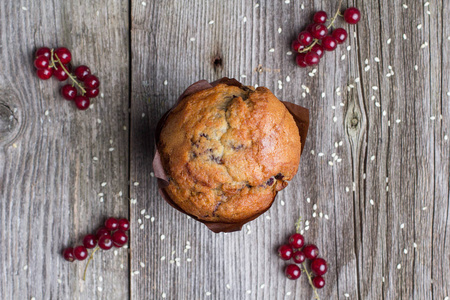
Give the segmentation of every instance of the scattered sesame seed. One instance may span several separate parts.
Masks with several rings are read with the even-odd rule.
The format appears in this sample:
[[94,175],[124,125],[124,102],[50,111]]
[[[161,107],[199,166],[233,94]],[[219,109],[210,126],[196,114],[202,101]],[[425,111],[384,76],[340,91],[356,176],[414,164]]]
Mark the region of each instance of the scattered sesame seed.
[[422,210],[425,210],[423,211],[427,210],[427,207],[423,207]]
[[134,182],[133,186],[134,185],[135,186],[139,186],[139,182]]
[[445,139],[447,142],[448,138],[448,135],[445,135],[444,137],[444,141]]
[[247,22],[247,16],[246,18],[244,15],[243,20],[244,23]]
[[378,87],[376,86],[372,86],[373,91],[374,90],[378,90]]
[[120,197],[121,197],[123,193],[121,192],[123,191],[119,191],[119,193],[118,193]]
[[382,276],[382,282],[385,282],[385,278],[386,277]]
[[29,9],[26,7],[22,6],[22,10],[27,11]]
[[398,124],[402,121],[399,119],[397,119],[396,122]]
[[265,284],[261,284],[260,287],[262,289],[264,289],[265,288]]
[[288,4],[290,3],[290,0],[285,0],[285,3]]
[[58,284],[61,284],[62,282],[62,280],[58,278],[57,280]]
[[146,6],[146,2],[142,2],[142,4],[141,2],[142,6]]
[[150,215],[145,215],[144,218],[146,219],[150,219]]
[[261,5],[258,3],[257,3],[255,4],[255,8],[257,8]]
[[282,200],[281,199],[280,203],[283,207],[285,204],[286,203]]
[[337,122],[337,117],[333,117],[333,122]]
[[380,62],[380,59],[377,57],[375,57],[374,60],[376,62]]
[[162,293],[161,297],[164,298],[166,298],[166,293]]
[[403,254],[407,254],[408,252],[409,251],[405,248],[403,252],[405,253]]
[[143,228],[144,230],[144,224],[141,224],[139,228],[142,230]]
[[23,270],[27,270],[28,268],[28,266],[26,264],[23,268]]
[[325,98],[326,95],[325,92],[322,92],[321,97],[324,98]]
[[382,114],[384,115],[382,116],[386,116],[387,114],[388,113],[384,110]]
[[101,119],[97,119],[97,123],[100,124],[102,123]]
[[282,28],[278,28],[278,33],[281,33],[282,32]]
[[375,106],[380,107],[381,106],[379,102],[375,102]]
[[326,214],[325,213],[324,218],[328,220],[329,218],[330,217]]
[[301,8],[303,11],[305,7],[303,3],[301,4]]
[[397,269],[401,269],[401,264],[398,264],[397,267]]
[[414,241],[413,246],[415,248],[417,248],[417,245]]
[[347,298],[351,296],[347,293],[346,293],[343,295]]
[[351,50],[351,46],[349,46],[351,45],[347,46],[347,51],[350,51]]
[[290,55],[288,56],[292,55],[292,51],[289,51],[285,54],[288,55]]
[[98,279],[101,283],[103,281],[103,277],[101,276],[100,275]]
[[344,53],[341,57],[341,60],[345,60],[346,56]]
[[360,78],[358,77],[356,78],[355,78],[354,82],[356,83],[360,82]]
[[209,22],[209,26],[210,25],[214,24],[214,20],[210,20]]
[[193,260],[191,258],[187,258],[186,260],[187,262],[191,262]]
[[424,8],[425,7],[429,6],[430,3],[429,2],[425,2],[424,4]]
[[415,65],[414,68],[417,72],[418,69],[418,65]]
[[346,192],[348,193],[350,191],[349,187],[345,187]]
[[165,235],[161,235],[160,238],[162,240],[164,240],[165,239]]
[[432,116],[431,115],[430,120],[435,120],[437,118],[434,116]]
[[193,38],[192,36],[190,39],[191,42],[194,42],[195,40],[194,36]]
[[331,166],[333,166],[335,164],[331,161],[330,161],[327,163]]
[[[312,216],[314,219],[317,215],[315,211],[312,215]],[[309,226],[304,228],[306,229],[304,230],[307,230],[307,227],[309,230]]]
[[137,270],[133,272],[136,276],[137,275],[141,272]]
[[251,294],[253,292],[251,290],[247,290],[246,292],[247,294]]
[[167,257],[163,256],[159,259],[162,261],[164,261],[166,258]]
[[289,292],[286,293],[287,296],[290,296],[291,294],[290,290]]
[[420,48],[423,49],[427,47],[428,46],[428,42],[424,42],[421,46]]
[[211,294],[211,292],[206,292],[206,296],[210,296]]
[[406,34],[403,34],[403,39],[406,40],[407,38]]
[[271,220],[271,217],[270,216],[266,216],[267,221],[268,220]]
[[112,147],[108,149],[110,150],[108,151],[112,152],[116,149]]
[[107,185],[107,183],[106,182],[102,182],[101,185],[103,187]]
[[[316,210],[317,208],[317,204],[314,204],[313,206],[313,210]],[[307,225],[307,224],[306,223],[306,225]]]
[[422,29],[422,24],[419,24],[417,27],[418,30]]
[[407,9],[408,8],[407,4],[403,4],[403,8]]
[[144,213],[145,215],[146,209],[142,209],[140,212],[143,216]]
[[103,291],[102,287],[98,286],[100,287],[97,288],[99,292],[102,292]]
[[390,38],[387,40],[387,44],[390,44],[391,43],[391,39]]
[[246,78],[247,76],[245,74],[241,74],[241,78]]
[[151,222],[154,222],[155,220],[154,216],[153,218],[152,216],[150,219]]
[[318,153],[319,158],[320,157],[324,156],[324,153],[320,152],[321,153]]
[[306,199],[307,203],[310,203],[310,198],[308,198]]
[[371,156],[370,160],[372,161],[375,160],[376,157],[375,156]]
[[369,201],[372,206],[374,205],[374,200],[373,199],[369,199],[371,200]]
[[400,226],[400,227],[402,230],[405,226],[403,222]]
[[273,53],[275,50],[276,49],[273,48],[269,49],[269,52]]
[[366,72],[370,70],[370,65],[367,65],[364,69]]
[[290,76],[287,76],[286,78],[286,82],[290,82],[291,78],[290,80]]

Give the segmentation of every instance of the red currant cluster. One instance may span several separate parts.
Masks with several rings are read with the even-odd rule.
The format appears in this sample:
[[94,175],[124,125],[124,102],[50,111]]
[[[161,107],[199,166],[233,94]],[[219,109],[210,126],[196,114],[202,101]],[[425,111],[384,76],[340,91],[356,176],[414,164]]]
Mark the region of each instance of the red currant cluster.
[[[329,28],[331,28],[337,16],[341,13],[339,8],[335,15],[331,20],[329,25],[327,27],[325,24],[327,20],[327,14],[323,11],[319,11],[314,14],[313,23],[307,26],[306,30],[299,33],[298,38],[292,42],[292,49],[297,52],[296,61],[297,65],[303,68],[318,64],[320,60],[323,56],[325,51],[332,51],[336,49],[338,44],[344,43],[348,36],[348,34],[346,30],[342,28],[337,28],[332,31],[330,36]],[[351,7],[346,9],[343,15],[345,21],[350,24],[357,24],[361,17],[360,12],[356,7]]]
[[113,247],[120,248],[124,246],[128,241],[128,237],[125,232],[129,230],[130,226],[128,219],[118,219],[111,217],[105,221],[105,226],[98,229],[95,234],[87,234],[83,239],[83,245],[76,246],[75,248],[70,247],[63,250],[63,255],[64,259],[70,262],[77,260],[81,261],[86,259],[88,255],[88,249],[94,249],[89,260],[91,260],[95,252],[99,249],[108,250]]
[[[71,74],[72,68],[70,63],[72,57],[71,53],[67,48],[61,47],[55,50],[43,47],[37,50],[35,54],[34,66],[38,69],[36,72],[38,77],[43,80],[47,80],[53,76],[60,81],[64,81],[70,78],[73,83],[64,85],[61,89],[61,93],[64,98],[71,101],[74,100],[75,104],[80,110],[84,110],[88,108],[90,104],[90,98],[98,97],[100,81],[95,75],[92,75],[90,69],[84,65],[78,66]],[[79,95],[75,85],[79,88],[81,95]]]
[[[304,245],[304,236],[299,233],[294,233],[289,238],[289,244],[286,244],[279,247],[278,254],[282,259],[287,261],[291,259],[296,263],[288,265],[285,270],[285,275],[290,279],[294,280],[299,278],[301,274],[301,269],[297,264],[301,264],[303,266],[303,270],[307,275],[311,285],[315,288],[319,289],[325,287],[325,281],[322,276],[327,272],[327,262],[322,258],[318,258],[319,251],[316,245],[312,244]],[[312,278],[305,266],[306,259],[311,260],[310,269],[316,276]]]

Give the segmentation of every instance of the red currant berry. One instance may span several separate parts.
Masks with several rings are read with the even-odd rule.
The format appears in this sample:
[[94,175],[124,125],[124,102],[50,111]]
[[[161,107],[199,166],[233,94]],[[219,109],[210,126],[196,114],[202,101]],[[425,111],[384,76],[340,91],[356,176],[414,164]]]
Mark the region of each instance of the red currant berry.
[[117,222],[119,222],[119,229],[123,231],[128,231],[130,227],[129,221],[126,219],[121,219]]
[[110,235],[110,233],[105,227],[101,227],[97,230],[96,235],[97,241],[101,236],[106,235]]
[[304,245],[304,239],[303,235],[302,235],[298,233],[293,233],[289,238],[289,244],[293,247],[291,248],[297,249],[302,248]]
[[70,247],[63,250],[63,256],[66,261],[73,262],[75,259],[73,249],[74,251],[74,249]]
[[291,45],[292,46],[292,50],[296,52],[302,51],[305,47],[297,40],[294,40]]
[[325,23],[327,19],[327,15],[326,12],[322,11],[319,11],[315,13],[313,19],[314,22],[319,24],[323,24]]
[[109,235],[104,235],[99,238],[98,241],[98,245],[101,249],[106,250],[108,250],[112,248],[113,244],[112,240],[110,235],[108,234]]
[[90,89],[86,88],[85,90],[86,90],[85,96],[90,98],[94,98],[98,96],[99,93],[99,89]]
[[41,47],[43,48],[40,48],[36,51],[35,56],[37,57],[41,55],[43,55],[49,59],[50,59],[51,54],[51,50],[50,49],[46,47]]
[[56,56],[58,57],[62,64],[68,64],[71,60],[71,53],[68,49],[64,47],[59,47],[61,48],[57,48],[54,52],[55,58],[56,60]]
[[296,57],[296,61],[297,65],[303,68],[307,67],[308,66],[305,61],[305,55],[307,54],[303,53],[298,53]]
[[77,92],[76,88],[69,84],[65,85],[61,88],[61,94],[65,99],[70,101],[75,99],[76,95],[77,97]]
[[128,238],[124,231],[118,230],[114,232],[112,236],[113,243],[116,245],[116,244],[122,246],[126,243],[127,243],[128,239]]
[[48,69],[38,70],[36,72],[37,76],[41,79],[43,80],[47,80],[47,79],[51,78],[54,72],[54,69],[52,68],[46,68]]
[[281,245],[278,250],[278,254],[283,260],[287,260],[291,259],[293,254],[293,250],[291,246],[287,245]]
[[313,284],[315,288],[320,289],[324,287],[325,285],[325,281],[322,276],[317,276],[312,279]]
[[84,79],[84,83],[85,87],[91,89],[95,89],[99,87],[100,83],[100,82],[96,76],[92,75],[87,75]]
[[316,44],[311,48],[311,52],[315,52],[319,57],[320,58],[322,58],[324,54],[324,50],[322,46],[318,44]]
[[308,259],[313,259],[317,257],[319,252],[317,246],[313,244],[308,244],[310,245],[306,245],[303,249],[303,252]]
[[88,97],[84,96],[79,96],[75,97],[75,103],[78,108],[78,109],[82,110],[86,110],[89,106],[90,105],[90,101]]
[[298,40],[302,45],[306,46],[310,45],[313,40],[312,34],[310,32],[306,31],[302,31],[298,36]]
[[342,28],[336,28],[332,33],[332,35],[336,40],[338,44],[342,44],[347,38],[348,35],[346,30]]
[[357,8],[353,7],[351,7],[346,9],[343,16],[345,21],[350,24],[357,24],[360,20],[361,16],[360,12]]
[[78,66],[75,70],[74,73],[78,80],[83,81],[84,81],[85,77],[91,74],[91,73],[90,69],[86,66],[84,65],[80,65],[82,66]]
[[306,258],[306,257],[303,252],[299,250],[300,251],[295,251],[293,254],[293,258],[294,262],[299,264],[304,262]]
[[305,56],[305,61],[308,66],[310,66],[318,64],[320,60],[319,56],[314,52],[308,52]]
[[79,261],[86,259],[88,255],[87,249],[83,246],[78,246],[73,249],[73,252],[74,256],[77,260],[81,260]]
[[301,274],[301,270],[300,269],[297,265],[293,264],[291,264],[287,266],[285,270],[285,275],[286,275],[288,279],[294,280],[299,278]]
[[337,41],[334,37],[330,36],[326,36],[326,37],[322,39],[322,45],[324,49],[328,51],[332,51],[336,49],[337,45]]
[[315,24],[316,23],[311,23],[313,24],[309,24],[306,28],[305,31],[310,32],[311,34],[311,30],[312,28]]
[[118,220],[112,217],[109,217],[105,222],[105,228],[110,231],[117,230],[119,226],[119,224]]
[[314,38],[317,39],[323,39],[328,34],[328,30],[326,26],[322,24],[314,24],[311,29],[311,33]]
[[34,65],[36,68],[41,70],[46,69],[49,67],[50,63],[48,58],[44,55],[37,56],[34,62]]
[[326,261],[322,258],[317,258],[313,260],[311,264],[311,270],[316,274],[321,276],[325,274],[327,271],[327,265]]
[[69,76],[68,75],[61,66],[58,66],[57,69],[54,70],[54,77],[56,77],[56,79],[60,81],[64,81],[68,79]]
[[96,247],[95,246],[97,245],[97,239],[95,235],[89,234],[85,236],[83,240],[83,244],[87,249],[91,249]]

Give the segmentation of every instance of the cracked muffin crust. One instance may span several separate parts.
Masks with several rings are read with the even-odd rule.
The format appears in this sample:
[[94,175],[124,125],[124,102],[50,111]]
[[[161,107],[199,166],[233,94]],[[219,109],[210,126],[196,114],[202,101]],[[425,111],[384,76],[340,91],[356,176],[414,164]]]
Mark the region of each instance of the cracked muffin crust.
[[277,192],[284,188],[297,172],[301,151],[301,144],[298,128],[292,116],[283,104],[266,88],[240,87],[223,84],[219,84],[212,88],[200,91],[185,98],[170,112],[162,129],[158,146],[163,166],[170,183],[165,189],[173,201],[185,212],[205,221],[220,222],[238,222],[259,214],[270,207]]

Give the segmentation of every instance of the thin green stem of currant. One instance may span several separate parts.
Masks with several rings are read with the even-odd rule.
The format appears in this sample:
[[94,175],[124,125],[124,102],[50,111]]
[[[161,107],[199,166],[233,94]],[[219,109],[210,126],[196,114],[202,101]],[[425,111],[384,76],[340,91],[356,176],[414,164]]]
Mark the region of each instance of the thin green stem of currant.
[[[86,90],[84,88],[76,79],[64,66],[57,55],[56,53],[55,56],[58,62],[63,69],[67,74],[69,77],[73,82],[75,84],[80,88],[82,94],[83,96],[86,92]],[[54,63],[53,58],[52,56],[52,63]]]
[[[331,20],[329,25],[327,26],[327,30],[328,29],[333,26],[334,23],[338,15],[342,15],[340,13],[340,9],[342,4],[342,0],[340,0],[338,7],[338,8],[335,14]],[[310,51],[319,41],[318,39],[314,39],[312,43],[307,47],[300,51],[297,52],[301,53],[305,53]]]
[[[317,292],[317,290],[313,284],[311,275],[308,271],[306,266],[306,262],[303,262],[301,265],[303,269],[302,271],[305,273],[308,279],[309,283],[313,290],[315,295],[314,298],[315,299],[320,300],[320,298]],[[296,232],[300,234],[301,228],[301,226],[302,220],[300,216],[295,224],[296,228]]]
[[85,281],[87,269],[89,265],[89,264],[93,258],[94,255],[97,250],[100,249],[99,246],[96,246],[96,247],[91,254],[87,262],[84,272],[83,277],[83,281]]

